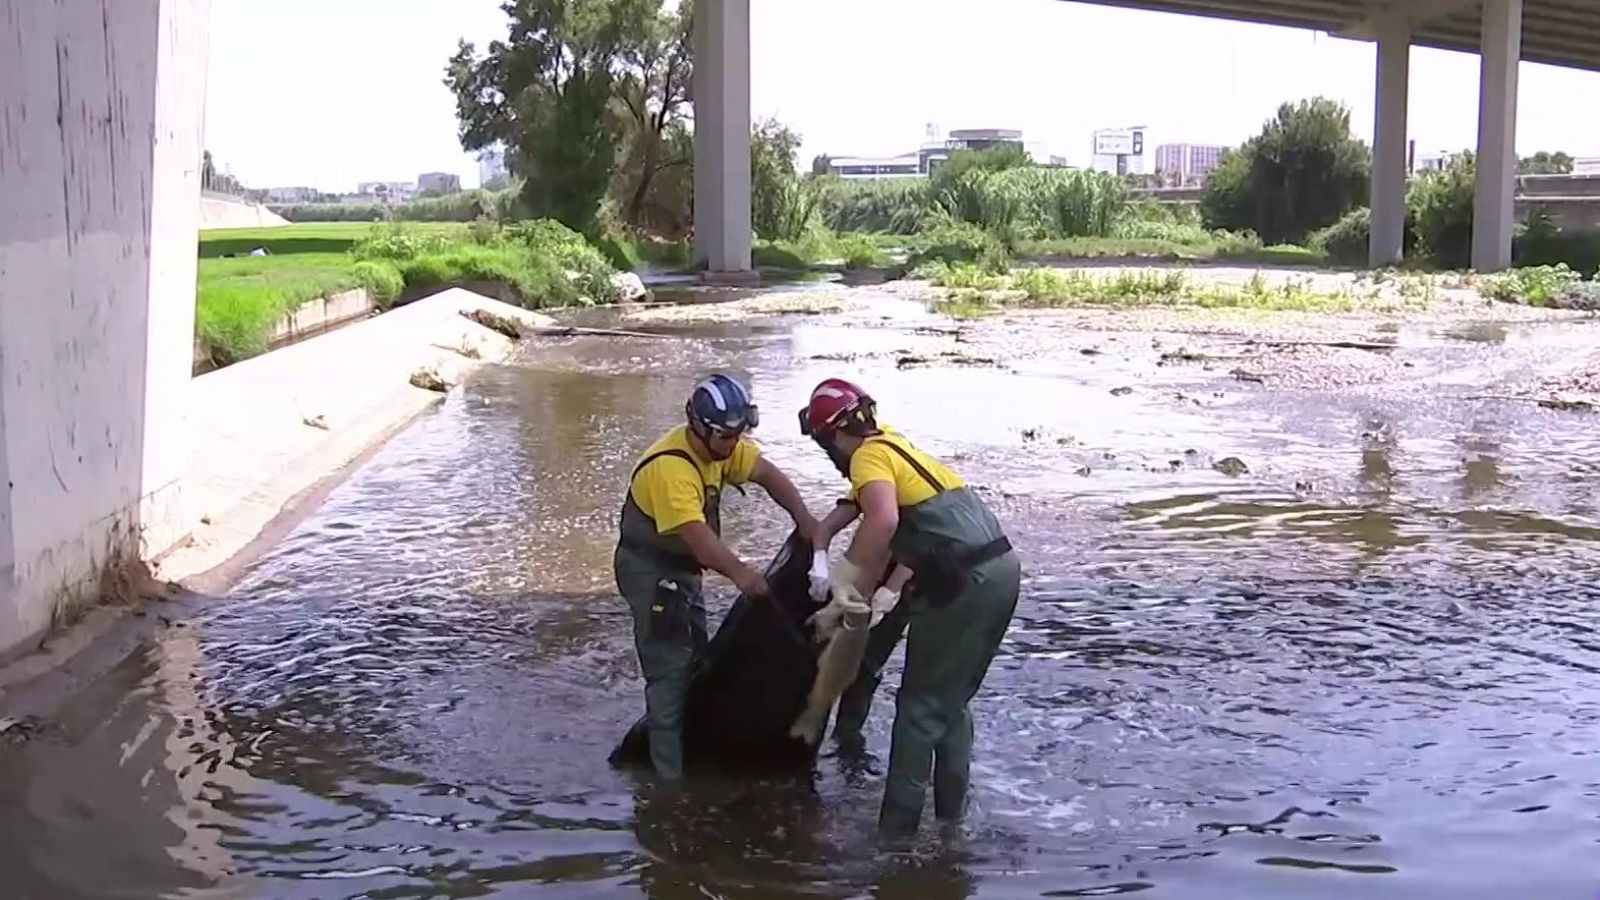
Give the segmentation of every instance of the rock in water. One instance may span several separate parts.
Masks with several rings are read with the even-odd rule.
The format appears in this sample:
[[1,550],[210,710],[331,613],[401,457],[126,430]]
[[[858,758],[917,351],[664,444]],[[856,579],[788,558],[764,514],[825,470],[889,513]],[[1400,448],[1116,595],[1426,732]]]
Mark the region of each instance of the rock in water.
[[[818,673],[818,659],[825,646],[811,640],[806,620],[822,606],[810,600],[808,573],[812,552],[808,542],[792,533],[766,571],[771,595],[757,602],[742,596],[737,599],[698,659],[694,662],[685,713],[684,750],[686,767],[693,769],[710,764],[726,769],[807,770],[814,764],[816,748],[788,735],[791,727],[805,707]],[[641,716],[609,757],[614,764],[649,765],[649,739],[646,720]]]
[[647,295],[647,290],[639,276],[632,272],[624,272],[613,276],[612,281],[619,294],[619,299],[623,302],[630,302],[638,300]]

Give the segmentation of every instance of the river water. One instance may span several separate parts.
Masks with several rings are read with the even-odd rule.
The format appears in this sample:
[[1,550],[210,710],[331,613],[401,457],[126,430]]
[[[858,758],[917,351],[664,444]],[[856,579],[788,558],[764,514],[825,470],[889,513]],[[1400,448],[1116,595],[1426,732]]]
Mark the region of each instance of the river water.
[[[0,892],[5,897],[439,897],[443,896],[872,897],[1494,898],[1589,899],[1600,893],[1600,500],[1600,431],[1587,416],[1462,398],[1493,379],[1525,376],[1594,338],[1578,325],[1400,332],[1412,382],[1330,395],[1217,387],[1192,367],[1148,368],[1110,356],[1030,352],[1058,337],[1025,329],[1010,368],[898,367],[890,355],[833,363],[817,355],[947,347],[911,312],[886,323],[834,318],[679,329],[669,341],[578,338],[538,342],[514,365],[489,368],[383,449],[221,600],[167,630],[76,696],[36,738],[0,749]],[[957,840],[926,833],[913,853],[880,853],[872,837],[882,773],[821,758],[813,783],[706,782],[673,796],[605,758],[643,706],[627,617],[609,578],[614,523],[624,479],[639,449],[678,420],[687,384],[714,367],[749,380],[764,409],[760,440],[821,512],[842,486],[829,464],[796,433],[792,416],[817,378],[843,371],[870,386],[887,420],[955,464],[993,502],[1025,559],[1025,587],[1011,631],[978,700],[973,812]],[[728,498],[730,540],[753,559],[766,560],[787,528],[758,491]],[[869,725],[869,749],[885,758],[898,653]],[[1224,455],[1244,459],[1251,472],[1229,477],[1209,464]],[[718,620],[732,590],[716,580],[712,614]]]

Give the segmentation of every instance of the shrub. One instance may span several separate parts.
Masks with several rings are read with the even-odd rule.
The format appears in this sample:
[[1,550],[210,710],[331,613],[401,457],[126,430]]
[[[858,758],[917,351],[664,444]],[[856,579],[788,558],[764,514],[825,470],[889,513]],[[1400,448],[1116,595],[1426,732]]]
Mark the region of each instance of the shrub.
[[1481,291],[1484,295],[1499,301],[1520,303],[1537,307],[1553,307],[1565,305],[1571,292],[1579,286],[1582,277],[1564,264],[1541,266],[1515,269],[1485,277]]
[[1346,265],[1361,265],[1369,261],[1370,211],[1364,206],[1348,213],[1336,223],[1312,233],[1308,242],[1313,249],[1324,254],[1333,262]]
[[620,295],[613,279],[617,272],[606,257],[579,233],[552,219],[539,219],[506,226],[504,230],[505,239],[524,248],[534,256],[547,258],[574,275],[579,291],[597,303],[614,303]]
[[1593,278],[1600,269],[1600,232],[1565,232],[1556,227],[1547,214],[1535,213],[1530,218],[1523,232],[1514,242],[1514,258],[1518,266],[1540,266],[1564,263],[1581,274],[1586,273]]
[[1414,224],[1417,252],[1423,257],[1444,268],[1463,269],[1470,265],[1475,177],[1475,163],[1471,153],[1465,153],[1451,160],[1443,169],[1425,172],[1414,179],[1408,191],[1407,199],[1408,213]]
[[871,239],[863,235],[844,235],[838,241],[838,249],[843,258],[847,269],[866,269],[885,264],[886,256]]
[[404,279],[398,267],[391,262],[382,260],[363,260],[355,263],[352,269],[352,276],[358,280],[377,304],[382,307],[390,305],[400,294],[404,287]]
[[1252,229],[1270,243],[1301,242],[1312,231],[1335,223],[1368,195],[1370,155],[1366,145],[1351,136],[1348,108],[1322,97],[1294,104],[1284,104],[1257,136],[1226,157],[1208,181],[1200,206],[1209,228]]
[[440,251],[451,246],[454,242],[444,234],[410,228],[396,222],[386,226],[374,226],[367,237],[356,241],[350,252],[357,260],[390,260],[397,261],[413,259],[421,255]]
[[920,238],[915,244],[912,258],[913,266],[934,261],[953,263],[984,264],[993,270],[1003,271],[1009,261],[1009,252],[996,238],[978,226],[962,221],[940,226]]

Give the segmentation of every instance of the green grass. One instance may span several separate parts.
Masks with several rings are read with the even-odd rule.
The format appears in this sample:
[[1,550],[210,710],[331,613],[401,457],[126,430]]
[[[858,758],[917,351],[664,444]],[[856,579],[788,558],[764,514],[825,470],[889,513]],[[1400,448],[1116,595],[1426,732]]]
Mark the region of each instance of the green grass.
[[362,285],[362,275],[354,271],[345,253],[307,252],[290,255],[233,259],[200,259],[196,303],[196,334],[214,365],[224,365],[267,351],[273,327],[285,314],[318,297]]
[[[202,259],[247,254],[258,247],[263,248],[272,256],[299,255],[313,253],[344,253],[373,232],[374,224],[369,222],[328,222],[295,224],[273,228],[219,229],[200,232],[199,254]],[[438,234],[463,240],[467,234],[467,225],[458,223],[408,223],[407,229],[420,233]]]
[[[342,290],[364,286],[380,305],[389,305],[405,291],[473,281],[494,281],[510,285],[520,303],[530,308],[570,305],[587,297],[603,303],[614,298],[613,271],[602,254],[574,233],[552,222],[519,223],[505,228],[482,229],[459,223],[409,223],[399,227],[360,222],[332,222],[270,228],[205,231],[200,236],[195,332],[203,351],[214,365],[225,365],[268,351],[273,328],[283,317],[305,303]],[[259,247],[268,251],[265,256],[241,256]]]
[[935,302],[934,309],[959,318],[970,318],[1009,306],[1038,307],[1144,307],[1159,306],[1272,310],[1331,311],[1347,310],[1353,305],[1349,295],[1320,293],[1294,280],[1272,286],[1259,272],[1242,286],[1208,283],[1196,284],[1185,271],[1150,269],[1098,275],[1080,271],[1067,272],[1044,268],[1027,268],[1002,277],[969,265],[947,266],[939,263],[917,273],[953,293]]
[[1288,245],[1264,247],[1247,239],[1212,239],[1204,241],[1184,242],[1162,238],[1122,237],[1100,238],[1089,237],[1020,242],[1016,255],[1023,260],[1118,259],[1162,261],[1196,261],[1236,262],[1269,265],[1320,266],[1327,262],[1326,255],[1310,248]]

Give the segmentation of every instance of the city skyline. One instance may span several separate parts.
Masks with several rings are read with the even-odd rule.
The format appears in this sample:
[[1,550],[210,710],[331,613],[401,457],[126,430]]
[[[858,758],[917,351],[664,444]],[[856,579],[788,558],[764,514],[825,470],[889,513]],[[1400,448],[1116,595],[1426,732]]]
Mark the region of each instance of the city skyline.
[[[1235,146],[1258,130],[1280,104],[1322,94],[1348,105],[1356,137],[1371,141],[1374,79],[1374,45],[1298,30],[1050,0],[1006,0],[977,8],[971,0],[881,0],[865,5],[832,0],[757,0],[752,6],[752,113],[755,118],[774,116],[801,134],[800,169],[819,153],[890,157],[916,146],[926,125],[1016,128],[1074,166],[1090,165],[1090,133],[1098,128],[1143,122],[1152,136],[1145,167],[1160,142]],[[506,33],[499,0],[348,0],[337,5],[287,0],[268,6],[243,0],[214,0],[205,141],[220,167],[253,188],[300,184],[338,192],[363,181],[408,179],[428,170],[454,173],[469,187],[479,183],[479,161],[457,142],[453,99],[442,83],[444,64],[460,36],[481,45]],[[1573,112],[1600,100],[1600,74],[1523,63],[1520,72],[1518,150],[1600,155],[1600,120]],[[1474,55],[1417,48],[1412,53],[1409,138],[1429,154],[1468,148],[1476,142],[1478,64]],[[283,67],[280,52],[287,41],[318,66]]]

